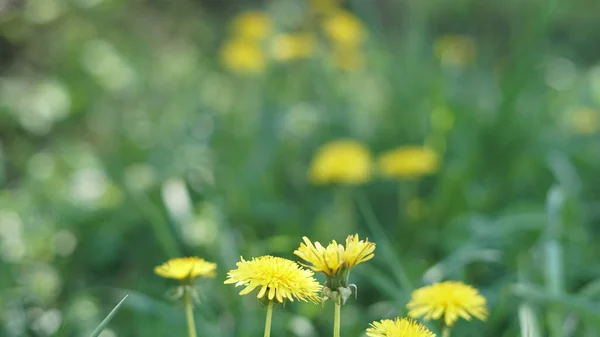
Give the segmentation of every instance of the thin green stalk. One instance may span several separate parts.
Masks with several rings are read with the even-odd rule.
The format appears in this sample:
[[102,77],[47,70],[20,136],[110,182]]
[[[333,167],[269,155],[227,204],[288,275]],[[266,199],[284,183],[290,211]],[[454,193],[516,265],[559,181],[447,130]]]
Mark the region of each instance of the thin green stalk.
[[334,302],[335,307],[334,312],[334,320],[333,337],[340,337],[341,316],[341,296],[338,294],[335,299]]
[[450,337],[450,328],[448,326],[444,326],[443,329],[442,333],[442,337]]
[[195,337],[197,336],[196,331],[194,320],[193,307],[192,298],[190,290],[185,290],[184,298],[185,304],[186,314],[188,329],[188,336],[191,337]]
[[266,318],[264,333],[264,337],[270,337],[271,327],[272,316],[273,308],[273,301],[269,301],[269,303],[267,307],[267,311]]

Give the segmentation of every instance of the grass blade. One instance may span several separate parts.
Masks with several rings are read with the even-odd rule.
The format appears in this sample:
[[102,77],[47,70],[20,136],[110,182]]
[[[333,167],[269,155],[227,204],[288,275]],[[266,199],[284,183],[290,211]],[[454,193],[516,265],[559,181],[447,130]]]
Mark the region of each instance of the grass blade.
[[130,295],[126,295],[112,310],[106,317],[91,334],[90,337],[95,337],[99,336],[102,331],[111,320],[116,313],[127,298]]
[[514,295],[520,298],[536,303],[576,313],[589,319],[597,322],[600,318],[600,307],[594,302],[580,296],[565,293],[559,294],[551,294],[541,287],[532,286],[521,284],[517,284],[510,287],[510,292]]

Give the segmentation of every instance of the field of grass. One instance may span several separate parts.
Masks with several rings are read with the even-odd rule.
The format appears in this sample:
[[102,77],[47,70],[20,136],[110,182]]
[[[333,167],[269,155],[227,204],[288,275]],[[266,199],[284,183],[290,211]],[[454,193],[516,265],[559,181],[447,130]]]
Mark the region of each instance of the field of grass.
[[[341,307],[341,336],[363,336],[372,321],[409,315],[406,305],[417,288],[452,279],[473,286],[486,299],[487,319],[460,320],[450,329],[451,336],[600,337],[600,2],[593,0],[504,0],[337,0],[220,1],[182,0],[0,0],[0,336],[88,336],[125,295],[129,296],[100,336],[188,336],[184,302],[174,298],[179,282],[158,276],[153,269],[171,258],[197,256],[217,264],[215,277],[195,278],[194,318],[198,336],[247,337],[263,334],[266,310],[253,293],[243,296],[225,280],[238,261],[268,254],[302,262],[294,253],[305,236],[324,245],[357,233],[376,245],[373,258],[354,267],[349,279],[359,290]],[[333,335],[333,301],[317,304],[296,301],[274,308],[271,336],[317,337]],[[443,333],[440,321],[418,319],[440,337]]]

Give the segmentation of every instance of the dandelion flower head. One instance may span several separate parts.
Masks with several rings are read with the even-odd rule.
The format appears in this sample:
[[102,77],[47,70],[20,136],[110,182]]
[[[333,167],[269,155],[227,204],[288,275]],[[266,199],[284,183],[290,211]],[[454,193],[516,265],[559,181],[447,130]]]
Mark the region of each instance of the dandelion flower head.
[[487,317],[488,311],[486,307],[486,300],[475,288],[456,281],[446,281],[423,287],[413,291],[411,299],[407,306],[409,310],[409,316],[415,318],[422,317],[426,320],[443,318],[445,326],[451,326],[456,322],[458,318],[463,318],[469,321],[473,317],[484,321]]
[[282,303],[286,300],[294,301],[294,298],[304,301],[318,302],[319,298],[318,293],[322,287],[313,276],[313,272],[303,268],[295,262],[287,259],[267,255],[247,261],[241,258],[241,261],[236,264],[237,268],[229,271],[225,284],[235,284],[235,286],[246,286],[239,295],[245,295],[258,288],[259,290],[256,298],[272,300]]
[[237,39],[229,40],[224,43],[221,48],[221,61],[225,67],[235,72],[249,74],[262,72],[266,66],[266,62],[264,54],[260,46],[253,42],[241,39]]
[[399,178],[414,179],[426,175],[434,173],[439,169],[439,156],[435,151],[427,147],[415,146],[403,146],[384,153],[379,157],[377,162],[380,172],[385,176],[395,178]]
[[169,260],[161,265],[155,267],[154,271],[158,275],[167,278],[171,278],[181,280],[192,279],[199,276],[206,277],[215,277],[216,264],[214,263],[208,262],[201,258],[195,257],[185,257],[183,258],[176,258]]
[[326,36],[335,44],[353,47],[358,47],[364,42],[366,33],[365,32],[365,27],[358,17],[351,13],[346,11],[338,10],[326,19],[323,26]]
[[321,272],[326,275],[327,279],[326,286],[332,289],[336,289],[339,287],[348,287],[348,275],[351,269],[360,263],[368,261],[374,257],[375,244],[366,240],[359,240],[358,234],[347,236],[345,247],[334,240],[325,248],[318,242],[312,243],[307,237],[303,237],[303,242],[294,253],[302,259],[307,262],[306,266],[316,272]]
[[269,36],[272,30],[272,23],[267,13],[260,11],[247,11],[236,16],[231,23],[231,29],[234,36],[251,41],[259,41],[263,40]]
[[367,329],[367,336],[372,337],[433,337],[437,336],[424,326],[421,324],[413,320],[405,318],[397,318],[393,320],[387,319],[370,323],[371,327]]
[[344,139],[330,142],[318,149],[312,161],[309,171],[309,177],[312,182],[318,184],[338,183],[354,185],[364,183],[370,179],[372,171],[372,160],[370,152],[364,145],[354,140]]

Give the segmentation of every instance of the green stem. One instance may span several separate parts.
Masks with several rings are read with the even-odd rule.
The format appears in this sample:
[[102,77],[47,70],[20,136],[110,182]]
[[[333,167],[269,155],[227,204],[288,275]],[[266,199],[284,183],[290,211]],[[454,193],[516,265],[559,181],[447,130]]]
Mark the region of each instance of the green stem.
[[196,331],[194,320],[193,308],[191,292],[190,290],[186,289],[185,292],[184,297],[186,313],[188,329],[188,336],[191,337],[195,337],[197,336]]
[[341,307],[341,297],[339,292],[334,300],[335,309],[334,310],[334,320],[333,337],[340,337]]
[[442,337],[450,337],[450,328],[448,326],[444,326],[443,329],[442,333]]
[[265,325],[264,333],[264,337],[270,337],[271,327],[272,316],[273,308],[273,301],[269,301],[267,308],[266,320]]

